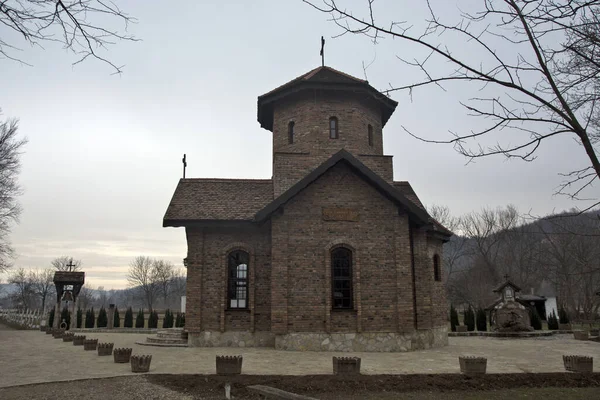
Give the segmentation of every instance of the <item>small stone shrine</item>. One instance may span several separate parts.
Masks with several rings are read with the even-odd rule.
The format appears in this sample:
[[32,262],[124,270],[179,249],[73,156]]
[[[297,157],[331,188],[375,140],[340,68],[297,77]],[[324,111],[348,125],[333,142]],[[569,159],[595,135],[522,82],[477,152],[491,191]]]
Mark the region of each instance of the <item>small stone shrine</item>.
[[56,271],[54,275],[53,281],[55,285],[57,298],[57,302],[55,306],[55,317],[53,323],[53,328],[59,328],[61,321],[61,313],[63,301],[65,302],[64,306],[67,307],[71,316],[71,321],[75,321],[74,316],[76,302],[80,291],[85,281],[85,272],[75,271]]
[[529,332],[534,330],[531,326],[530,317],[528,308],[517,301],[517,294],[521,289],[509,280],[508,276],[505,276],[506,281],[493,291],[496,293],[500,293],[501,297],[489,308],[490,312],[490,319],[493,330],[497,332]]

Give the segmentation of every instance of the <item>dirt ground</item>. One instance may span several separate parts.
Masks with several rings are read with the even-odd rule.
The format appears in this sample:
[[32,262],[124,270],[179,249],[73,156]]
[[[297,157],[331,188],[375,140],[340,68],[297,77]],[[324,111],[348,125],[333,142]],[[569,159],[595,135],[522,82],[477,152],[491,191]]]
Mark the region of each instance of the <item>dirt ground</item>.
[[232,394],[235,399],[259,399],[245,388],[249,385],[262,384],[324,400],[345,399],[390,400],[399,398],[417,400],[432,400],[436,399],[497,400],[542,398],[546,400],[583,399],[600,398],[600,373],[584,375],[563,373],[522,374],[489,374],[481,377],[471,378],[456,374],[416,375],[362,375],[350,378],[320,375],[308,376],[261,376],[243,375],[235,377],[225,377],[213,375],[170,375],[162,374],[81,380],[9,387],[0,389],[0,398],[4,400],[55,399],[87,399],[94,400],[117,399],[190,399],[215,400],[224,398],[224,383],[232,382]]

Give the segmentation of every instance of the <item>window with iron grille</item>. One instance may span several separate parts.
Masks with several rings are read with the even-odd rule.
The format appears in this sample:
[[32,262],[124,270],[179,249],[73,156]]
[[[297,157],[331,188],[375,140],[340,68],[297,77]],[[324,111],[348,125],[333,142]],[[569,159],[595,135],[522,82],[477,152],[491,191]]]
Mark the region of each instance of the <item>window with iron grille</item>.
[[228,256],[228,304],[230,309],[244,309],[248,308],[248,281],[249,255],[247,252],[240,250],[232,251]]
[[353,309],[352,272],[352,252],[346,248],[341,247],[334,249],[331,253],[332,289],[332,309]]

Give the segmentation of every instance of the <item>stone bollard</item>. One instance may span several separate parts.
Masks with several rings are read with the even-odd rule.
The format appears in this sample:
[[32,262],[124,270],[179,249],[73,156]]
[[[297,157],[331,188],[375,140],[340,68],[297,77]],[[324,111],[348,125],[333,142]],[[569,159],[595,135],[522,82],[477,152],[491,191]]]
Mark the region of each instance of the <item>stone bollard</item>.
[[72,342],[74,337],[74,333],[70,332],[65,332],[62,337],[64,343],[65,342]]
[[573,332],[575,341],[576,340],[587,340],[589,339],[589,335],[587,331],[576,331],[574,332]]
[[63,334],[65,333],[65,329],[64,329],[59,328],[54,330],[53,334],[52,334],[55,339],[62,339]]
[[459,362],[461,374],[462,373],[469,376],[477,375],[481,375],[486,373],[487,363],[487,358],[483,357],[463,356],[459,356]]
[[243,359],[241,355],[237,356],[216,356],[216,373],[219,375],[237,375],[241,374]]
[[576,355],[563,355],[563,360],[564,366],[566,371],[581,373],[593,373],[593,357]]
[[131,368],[132,372],[137,373],[143,373],[149,371],[152,355],[144,355],[138,356],[134,355],[130,357]]
[[98,352],[98,356],[109,356],[112,354],[114,343],[98,343],[97,348]]
[[50,326],[46,326],[45,329],[45,333],[48,334],[48,335],[53,333],[53,328]]
[[83,343],[84,349],[84,350],[89,351],[95,351],[97,348],[98,343],[98,339],[85,339]]
[[132,352],[132,348],[117,348],[113,350],[114,362],[116,363],[129,363]]
[[361,358],[357,357],[332,357],[333,363],[333,375],[356,375],[360,374],[361,362]]
[[86,337],[85,335],[74,335],[73,340],[73,345],[78,346],[83,346],[85,341]]

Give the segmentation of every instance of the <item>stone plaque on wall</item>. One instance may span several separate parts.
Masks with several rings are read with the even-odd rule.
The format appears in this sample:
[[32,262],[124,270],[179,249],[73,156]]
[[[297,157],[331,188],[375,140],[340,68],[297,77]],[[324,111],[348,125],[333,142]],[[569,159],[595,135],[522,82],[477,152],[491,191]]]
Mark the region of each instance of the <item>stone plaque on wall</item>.
[[327,208],[323,207],[322,210],[322,217],[324,221],[347,221],[358,222],[359,218],[358,210],[350,208],[341,208],[337,207]]

